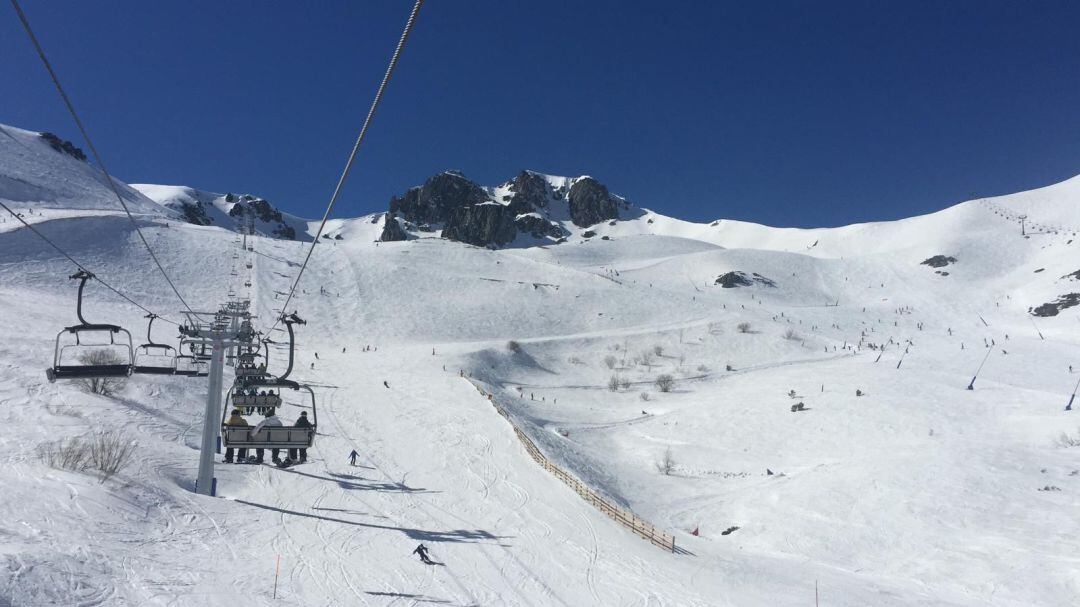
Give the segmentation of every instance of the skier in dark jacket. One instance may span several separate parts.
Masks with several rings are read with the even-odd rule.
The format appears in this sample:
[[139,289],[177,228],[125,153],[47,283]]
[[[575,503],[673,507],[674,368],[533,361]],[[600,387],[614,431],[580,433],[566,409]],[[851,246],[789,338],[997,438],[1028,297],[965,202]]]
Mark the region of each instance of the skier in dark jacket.
[[428,551],[427,547],[420,543],[415,550],[414,548],[413,554],[418,554],[422,562],[426,564],[434,564],[428,556]]
[[[311,424],[307,417],[307,412],[303,410],[293,426],[297,427],[312,428]],[[299,463],[305,463],[307,458],[307,448],[299,448]],[[290,448],[288,454],[290,460],[297,461],[297,449],[293,448]]]
[[356,459],[359,455],[355,449],[353,449],[349,455],[350,465],[355,467],[356,463]]

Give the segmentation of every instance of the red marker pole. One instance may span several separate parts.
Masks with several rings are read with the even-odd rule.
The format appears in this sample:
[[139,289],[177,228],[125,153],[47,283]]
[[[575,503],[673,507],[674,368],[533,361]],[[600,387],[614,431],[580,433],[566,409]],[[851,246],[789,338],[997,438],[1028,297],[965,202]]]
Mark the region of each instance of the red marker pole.
[[280,568],[280,554],[278,554],[277,557],[275,571],[275,577],[273,591],[273,598],[276,599],[276,591],[277,587]]

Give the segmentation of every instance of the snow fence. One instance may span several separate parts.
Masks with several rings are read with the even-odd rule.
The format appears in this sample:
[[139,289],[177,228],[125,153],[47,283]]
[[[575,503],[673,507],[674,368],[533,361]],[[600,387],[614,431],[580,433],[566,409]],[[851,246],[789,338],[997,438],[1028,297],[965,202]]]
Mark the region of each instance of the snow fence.
[[641,537],[670,552],[676,552],[674,536],[656,528],[653,524],[639,517],[631,511],[614,504],[576,477],[549,460],[536,445],[518,426],[503,407],[495,399],[493,394],[488,392],[469,378],[465,378],[481,395],[485,396],[499,414],[506,419],[513,429],[516,435],[534,461],[574,490],[580,497],[606,515]]

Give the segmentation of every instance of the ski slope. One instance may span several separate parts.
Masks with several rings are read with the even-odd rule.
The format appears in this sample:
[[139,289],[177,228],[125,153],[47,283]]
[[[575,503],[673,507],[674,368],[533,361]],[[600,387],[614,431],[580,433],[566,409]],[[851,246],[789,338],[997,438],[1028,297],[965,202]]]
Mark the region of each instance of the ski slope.
[[[344,240],[320,242],[291,307],[309,322],[299,329],[295,377],[317,393],[319,436],[306,464],[289,469],[218,464],[218,498],[194,494],[206,379],[136,376],[111,400],[44,379],[56,332],[76,322],[71,264],[10,218],[0,226],[0,404],[1,434],[0,605],[812,605],[816,583],[823,605],[1068,605],[1080,602],[1079,448],[1059,445],[1061,432],[1078,437],[1076,413],[1062,410],[1080,373],[1080,307],[1035,319],[1026,310],[1079,288],[1080,242],[1064,226],[1080,224],[1076,179],[1034,192],[967,203],[911,220],[820,230],[791,230],[724,221],[715,226],[691,224],[646,211],[640,219],[596,227],[611,239],[492,251],[437,239],[376,244],[380,226],[365,218],[335,222]],[[126,294],[175,320],[179,306],[101,181],[66,157],[46,155],[29,133],[23,142],[39,160],[0,163],[0,201],[35,211],[25,219]],[[231,290],[250,297],[262,328],[271,326],[309,244],[255,237],[250,290],[230,230],[179,223],[167,210],[144,206],[139,225],[185,297],[199,309],[215,309]],[[492,391],[546,455],[613,499],[675,535],[681,554],[665,553],[604,517],[530,459],[507,423],[460,373]],[[34,455],[37,445],[103,428],[122,428],[138,445],[137,461],[112,480],[47,467]],[[143,313],[91,282],[84,312],[89,321],[122,323],[142,342]],[[723,289],[713,281],[732,270],[763,274],[777,285]],[[1005,209],[1033,217],[1049,231],[1024,237]],[[919,262],[939,253],[957,258],[940,273]],[[423,542],[439,565],[425,567],[409,552]],[[675,389],[663,394],[652,383],[661,372],[673,375]],[[972,391],[964,390],[987,351],[990,355]],[[270,369],[282,370],[286,351],[272,350]],[[155,339],[173,339],[175,328],[157,323]],[[77,204],[63,197],[74,182],[84,189]],[[670,475],[656,469],[668,449],[674,461]],[[291,422],[300,409],[286,406],[281,417]],[[352,448],[362,455],[354,468],[346,460]],[[613,374],[628,387],[609,391]]]

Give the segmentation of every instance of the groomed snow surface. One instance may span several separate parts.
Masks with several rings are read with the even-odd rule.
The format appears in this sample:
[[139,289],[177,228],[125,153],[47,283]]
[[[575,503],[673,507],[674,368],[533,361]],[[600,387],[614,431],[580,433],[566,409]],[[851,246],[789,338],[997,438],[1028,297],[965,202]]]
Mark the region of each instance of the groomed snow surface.
[[[1062,432],[1080,440],[1077,413],[1062,411],[1080,374],[1080,307],[1033,321],[1026,309],[1080,288],[1067,274],[1080,269],[1080,241],[1067,231],[1022,237],[1017,224],[996,211],[1018,202],[1029,217],[1045,213],[1044,225],[1080,224],[1073,181],[1037,192],[959,205],[940,213],[893,223],[800,232],[730,222],[698,226],[653,214],[600,229],[612,239],[495,252],[435,239],[375,244],[379,225],[352,221],[343,241],[320,242],[292,307],[303,317],[294,378],[314,386],[318,399],[319,436],[306,464],[289,469],[218,464],[218,498],[193,494],[207,380],[135,376],[115,398],[103,398],[45,378],[56,332],[75,323],[72,265],[26,230],[0,223],[0,453],[0,605],[736,605],[813,605],[816,583],[822,605],[1073,605],[1080,602],[1080,448],[1061,445]],[[147,212],[140,225],[177,285],[197,309],[216,309],[230,289],[252,298],[259,325],[269,328],[307,244],[255,238],[251,289],[233,256],[235,235],[221,228],[193,226]],[[19,209],[60,208],[36,226],[128,295],[176,320],[178,306],[125,218],[92,208],[52,205],[47,182],[34,185],[46,200],[19,199]],[[463,379],[462,370],[491,391],[550,458],[674,536],[683,553],[667,554],[601,515],[530,459],[505,420]],[[112,480],[50,468],[34,454],[38,445],[103,429],[121,429],[138,444],[136,460]],[[122,323],[141,341],[146,327],[141,312],[91,282],[84,312],[89,321]],[[778,285],[723,289],[713,282],[731,270],[760,273]],[[919,262],[938,253],[958,258],[940,274]],[[964,390],[987,350],[983,341],[995,343],[973,391]],[[422,565],[410,551],[426,544],[438,566]],[[158,322],[154,338],[174,343],[175,327]],[[662,393],[653,383],[662,372],[674,376],[674,389]],[[271,371],[284,369],[285,350],[271,350]],[[302,409],[289,404],[281,416],[291,422]],[[657,469],[670,450],[670,475]]]

